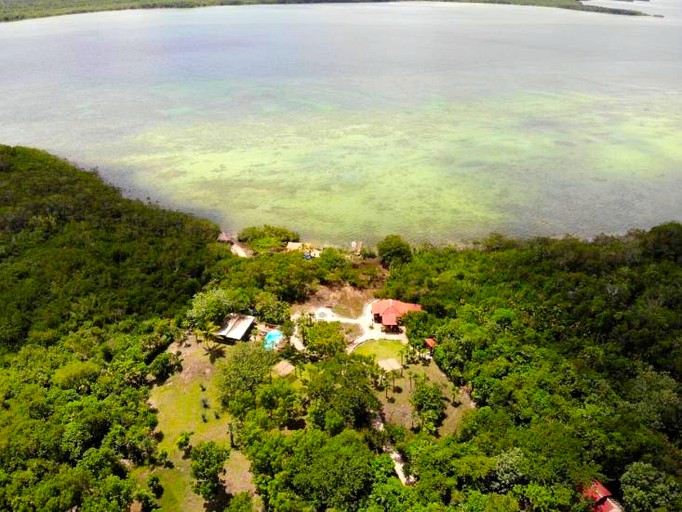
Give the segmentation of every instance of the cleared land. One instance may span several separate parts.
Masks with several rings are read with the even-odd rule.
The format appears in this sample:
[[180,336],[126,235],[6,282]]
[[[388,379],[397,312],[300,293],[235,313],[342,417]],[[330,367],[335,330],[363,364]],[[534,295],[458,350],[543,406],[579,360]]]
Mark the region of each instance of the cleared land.
[[[440,387],[445,398],[446,405],[445,418],[439,430],[439,434],[443,435],[455,432],[465,411],[473,407],[471,400],[464,394],[454,392],[452,384],[432,360],[427,364],[417,364],[407,365],[403,363],[404,369],[396,375],[394,379],[390,378],[386,391],[378,395],[383,407],[384,418],[386,422],[397,424],[409,429],[414,426],[410,401],[414,387],[415,380],[423,376]],[[371,356],[377,361],[393,358],[399,361],[405,361],[401,354],[405,347],[400,341],[368,341],[357,348],[354,352],[360,355]]]
[[320,308],[330,308],[337,316],[348,318],[357,318],[362,315],[364,306],[374,298],[375,289],[360,290],[351,286],[346,286],[335,288],[324,286],[320,286],[316,292],[305,303],[292,307],[293,313],[305,313],[312,312]]
[[[164,434],[159,447],[168,451],[173,468],[158,468],[154,471],[159,477],[165,491],[158,502],[162,510],[204,511],[204,500],[191,490],[190,466],[191,462],[174,444],[182,432],[193,431],[192,442],[213,441],[229,445],[228,426],[231,418],[221,410],[216,380],[216,363],[231,350],[232,346],[222,345],[210,351],[203,344],[192,339],[186,346],[171,345],[170,352],[180,351],[183,359],[183,370],[169,379],[166,383],[153,389],[150,398],[150,403],[158,412],[158,430]],[[232,450],[226,466],[225,488],[228,495],[243,491],[255,492],[247,458],[236,450]],[[151,471],[146,468],[136,473],[136,477],[143,483]],[[208,408],[201,402],[206,399]]]

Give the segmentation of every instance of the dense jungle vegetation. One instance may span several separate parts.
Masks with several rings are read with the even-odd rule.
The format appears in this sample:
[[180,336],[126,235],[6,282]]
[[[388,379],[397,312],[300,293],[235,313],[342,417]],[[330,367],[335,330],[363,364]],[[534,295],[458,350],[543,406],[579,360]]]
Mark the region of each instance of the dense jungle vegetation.
[[[248,260],[231,255],[228,247],[214,242],[219,230],[213,223],[122,197],[116,189],[103,183],[95,173],[79,170],[67,162],[35,149],[0,146],[0,395],[0,510],[68,510],[75,506],[90,511],[125,510],[135,498],[147,506],[153,499],[152,486],[140,488],[129,475],[130,467],[165,464],[165,455],[158,451],[157,419],[146,403],[151,385],[160,383],[179,368],[180,360],[164,349],[183,337],[182,322],[198,330],[211,328],[210,318],[220,322],[228,311],[253,311],[269,322],[288,321],[288,302],[303,300],[316,284],[350,282],[363,287],[374,281],[379,271],[373,266],[354,266],[337,250],[327,250],[321,258],[307,262],[301,253],[268,253]],[[258,248],[277,243],[272,236],[289,236],[289,231],[268,227],[243,231]],[[212,287],[199,292],[211,279]]]
[[[426,310],[403,319],[412,343],[419,347],[427,335],[440,341],[433,357],[456,385],[468,385],[479,407],[466,420],[457,437],[431,443],[409,442],[404,448],[420,479],[413,491],[447,503],[461,492],[505,493],[534,510],[564,510],[576,501],[569,493],[587,479],[596,477],[622,495],[628,510],[680,510],[680,480],[682,465],[680,454],[680,376],[682,369],[682,224],[672,223],[620,237],[599,236],[591,243],[571,238],[521,241],[492,236],[476,249],[430,248],[418,250],[392,271],[383,294],[419,302]],[[469,459],[463,467],[454,460]]]
[[[222,5],[280,4],[317,3],[351,3],[358,0],[0,0],[0,21],[13,21],[30,18],[111,10],[165,8],[185,8]],[[577,0],[475,0],[481,3],[492,3],[541,6],[610,13],[617,14],[641,14],[633,10],[623,9],[611,9],[588,5],[584,5]],[[470,0],[453,0],[467,2]]]
[[93,173],[78,170],[68,163],[37,150],[0,146],[0,351],[0,510],[67,510],[78,504],[82,510],[123,510],[131,501],[135,490],[124,463],[143,464],[155,459],[155,416],[146,405],[147,385],[165,374],[168,361],[160,354],[180,333],[171,319],[206,282],[205,269],[215,258],[207,244],[214,239],[218,229],[211,223],[121,197],[117,190],[105,184]]
[[[591,507],[578,490],[596,477],[618,495],[629,511],[674,512],[682,509],[680,441],[682,346],[682,224],[672,223],[618,237],[600,236],[590,243],[572,238],[519,241],[494,235],[471,249],[411,247],[398,236],[387,237],[378,247],[379,259],[389,272],[378,294],[420,303],[425,309],[402,318],[414,352],[423,352],[424,337],[436,338],[435,360],[457,388],[467,387],[478,406],[467,413],[455,434],[438,437],[433,427],[443,415],[440,390],[418,381],[412,402],[418,420],[413,431],[388,423],[381,432],[372,427],[384,378],[372,359],[345,353],[336,324],[303,324],[302,336],[314,351],[269,353],[253,342],[234,345],[219,372],[220,398],[231,423],[218,442],[194,442],[189,431],[176,441],[190,459],[193,487],[211,510],[248,511],[254,508],[253,496],[241,493],[221,501],[223,463],[236,448],[247,455],[262,507],[274,511],[586,511]],[[298,234],[269,226],[244,230],[239,236],[260,249],[254,258],[238,258],[215,239],[219,229],[208,222],[124,198],[96,176],[35,149],[0,147],[0,509],[16,511],[126,511],[134,500],[142,510],[152,510],[161,490],[154,469],[168,464],[167,453],[160,449],[156,415],[147,404],[149,389],[180,369],[182,363],[169,347],[191,329],[205,338],[228,313],[248,312],[291,333],[290,306],[307,298],[320,284],[376,288],[385,274],[369,251],[364,261],[328,248],[315,260],[280,249]],[[390,442],[403,456],[414,485],[402,485],[384,448]],[[295,381],[271,377],[272,363],[287,357],[302,377]],[[130,476],[140,466],[153,472],[144,484]]]

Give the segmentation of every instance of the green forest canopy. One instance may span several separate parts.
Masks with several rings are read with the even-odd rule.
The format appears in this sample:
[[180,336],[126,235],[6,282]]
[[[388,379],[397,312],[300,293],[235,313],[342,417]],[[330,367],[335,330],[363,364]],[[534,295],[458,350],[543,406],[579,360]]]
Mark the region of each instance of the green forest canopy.
[[[425,311],[407,315],[403,322],[412,345],[420,349],[426,336],[439,341],[433,357],[455,386],[468,386],[478,407],[467,414],[457,433],[439,438],[425,431],[408,431],[390,424],[381,433],[371,428],[379,371],[372,361],[333,350],[316,353],[307,363],[307,377],[300,387],[261,372],[243,389],[223,388],[226,413],[237,419],[235,442],[248,457],[258,492],[268,510],[449,511],[579,511],[589,508],[578,489],[595,477],[603,481],[634,512],[682,510],[680,441],[682,346],[682,224],[671,223],[619,237],[602,236],[589,243],[575,238],[516,240],[494,235],[472,249],[420,247],[393,263],[380,295],[421,303]],[[251,259],[233,257],[225,246],[214,243],[218,229],[212,223],[127,199],[92,174],[38,150],[0,146],[0,475],[0,510],[125,510],[135,498],[147,509],[152,508],[159,481],[143,486],[131,479],[128,467],[161,465],[156,416],[146,403],[151,385],[162,382],[178,365],[164,350],[181,336],[187,318],[205,318],[213,303],[283,319],[290,303],[304,300],[319,284],[374,286],[380,274],[374,263],[353,261],[337,250],[325,250],[320,258],[306,261],[301,253],[283,253],[276,246]],[[202,457],[196,454],[195,486],[203,494],[215,493],[220,457]],[[406,488],[399,482],[382,447],[388,439],[401,452],[416,483]],[[256,351],[228,360],[224,375],[248,372],[250,360],[273,362]],[[430,393],[416,405],[430,411],[436,393]],[[250,507],[247,496],[238,496],[229,507]],[[299,366],[301,354],[283,353]]]
[[146,404],[148,384],[167,375],[168,361],[158,355],[180,334],[172,318],[186,307],[187,301],[206,283],[205,268],[216,258],[208,245],[219,231],[212,223],[120,197],[119,191],[103,183],[96,174],[75,169],[72,165],[38,150],[0,146],[0,359],[0,510],[67,510],[76,505],[83,510],[122,510],[131,502],[135,489],[121,460],[145,465],[156,458],[155,416]]

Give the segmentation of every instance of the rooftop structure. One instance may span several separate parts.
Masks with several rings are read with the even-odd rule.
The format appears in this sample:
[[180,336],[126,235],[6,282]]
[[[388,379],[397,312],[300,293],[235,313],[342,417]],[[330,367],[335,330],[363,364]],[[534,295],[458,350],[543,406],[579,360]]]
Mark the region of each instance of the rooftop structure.
[[582,495],[596,502],[592,508],[592,512],[624,512],[624,510],[619,503],[614,500],[610,491],[599,482],[594,480],[590,487],[585,488],[582,492]]
[[220,330],[214,333],[214,335],[233,340],[241,340],[249,330],[255,320],[254,316],[238,315],[232,315],[228,320],[225,326]]
[[303,252],[306,259],[316,258],[320,256],[321,251],[313,248],[310,244],[303,242],[288,242],[285,248],[285,252],[294,252],[299,251]]
[[296,367],[286,360],[282,360],[273,367],[273,371],[281,377],[285,377],[294,371]]
[[298,251],[303,249],[303,243],[299,242],[290,242],[292,241],[288,242],[285,248],[286,253],[287,252],[293,252]]
[[410,311],[419,311],[422,309],[420,305],[402,302],[397,300],[389,299],[384,300],[380,300],[372,304],[372,312],[375,321],[380,323],[385,326],[390,327],[397,326],[399,318]]

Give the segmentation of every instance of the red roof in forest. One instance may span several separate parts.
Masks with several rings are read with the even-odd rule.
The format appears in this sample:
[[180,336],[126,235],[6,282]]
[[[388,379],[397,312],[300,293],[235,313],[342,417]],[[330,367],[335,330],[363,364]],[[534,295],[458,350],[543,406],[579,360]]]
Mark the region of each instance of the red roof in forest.
[[418,311],[422,309],[420,305],[400,301],[392,299],[386,299],[382,300],[378,300],[372,304],[372,314],[384,315],[387,312],[394,312],[400,315],[407,313],[409,311]]
[[598,481],[594,480],[591,486],[583,490],[583,495],[588,498],[592,499],[593,501],[597,502],[604,498],[610,497],[612,495],[610,491],[606,488]]
[[622,508],[616,501],[611,498],[612,493],[599,482],[594,480],[591,486],[583,490],[582,494],[586,497],[596,502],[592,508],[592,512],[623,512]]
[[610,498],[606,498],[601,502],[596,504],[593,508],[593,512],[623,512],[622,507],[618,505],[615,501]]
[[410,311],[419,311],[422,309],[420,305],[389,299],[376,301],[372,306],[372,314],[375,315],[381,316],[383,325],[397,325],[397,321],[401,316]]
[[425,344],[428,348],[433,349],[437,346],[437,343],[435,339],[433,338],[425,338],[424,343],[425,341]]

